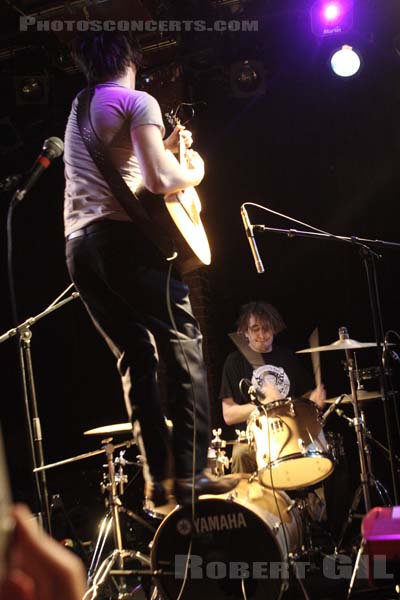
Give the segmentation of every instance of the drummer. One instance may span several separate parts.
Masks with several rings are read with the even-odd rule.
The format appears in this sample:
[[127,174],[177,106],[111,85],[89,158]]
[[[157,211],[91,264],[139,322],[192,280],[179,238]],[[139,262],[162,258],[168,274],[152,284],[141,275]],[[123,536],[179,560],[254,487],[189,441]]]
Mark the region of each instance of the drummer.
[[[295,354],[289,349],[275,343],[275,336],[285,328],[285,324],[278,310],[270,304],[263,301],[255,301],[242,306],[238,322],[237,333],[230,335],[238,349],[230,354],[225,360],[219,397],[221,399],[224,420],[227,425],[236,425],[240,428],[246,428],[246,422],[256,407],[240,392],[240,380],[245,379],[251,380],[252,385],[266,398],[261,401],[266,403],[290,397],[294,398],[307,397],[322,408],[326,397],[325,387],[321,385],[313,389],[312,377],[302,368]],[[233,447],[231,471],[235,473],[252,473],[257,469],[254,451],[245,444],[238,444]]]

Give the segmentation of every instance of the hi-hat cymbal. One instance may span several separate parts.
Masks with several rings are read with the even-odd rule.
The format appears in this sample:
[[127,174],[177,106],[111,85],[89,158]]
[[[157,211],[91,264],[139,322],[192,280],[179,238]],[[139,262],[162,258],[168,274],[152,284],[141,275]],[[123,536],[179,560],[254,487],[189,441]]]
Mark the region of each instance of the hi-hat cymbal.
[[84,432],[84,435],[105,435],[117,433],[121,433],[132,432],[132,424],[128,422],[129,423],[123,423],[106,426],[99,427],[94,429],[88,430]]
[[[375,391],[357,390],[357,399],[360,401],[366,401],[373,400],[381,398],[381,394],[379,391]],[[352,402],[352,396],[349,394],[344,397],[340,404],[347,404]],[[337,397],[333,398],[330,398],[324,401],[329,404],[334,403],[337,399]]]
[[355,340],[349,339],[340,339],[328,345],[310,348],[298,351],[295,353],[308,353],[328,351],[339,350],[350,350],[361,349],[365,348],[376,347],[376,342],[360,342]]

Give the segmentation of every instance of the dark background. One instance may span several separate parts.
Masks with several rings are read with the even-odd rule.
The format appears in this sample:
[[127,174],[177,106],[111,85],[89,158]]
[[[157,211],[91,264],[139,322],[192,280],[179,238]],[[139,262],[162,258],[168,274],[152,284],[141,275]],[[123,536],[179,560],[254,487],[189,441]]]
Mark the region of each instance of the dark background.
[[[207,175],[199,190],[213,254],[213,265],[207,269],[206,328],[207,356],[215,424],[221,424],[218,389],[223,359],[233,349],[226,334],[234,330],[240,304],[255,299],[264,299],[278,306],[288,326],[281,340],[295,349],[306,348],[309,334],[318,325],[322,345],[338,339],[338,327],[346,325],[353,339],[373,342],[374,336],[365,270],[356,246],[272,234],[256,235],[266,270],[263,275],[256,274],[240,216],[240,204],[252,201],[335,234],[399,242],[400,57],[394,45],[400,30],[398,2],[387,0],[356,1],[353,32],[321,40],[311,33],[308,1],[282,0],[274,2],[143,2],[151,17],[257,18],[260,31],[247,33],[176,33],[170,50],[145,53],[147,65],[138,84],[158,97],[166,111],[182,100],[198,103],[192,124],[196,149],[205,157]],[[99,447],[99,439],[82,437],[84,429],[126,421],[119,381],[111,354],[91,324],[79,300],[75,300],[33,327],[32,352],[39,410],[44,436],[45,463],[54,462]],[[17,8],[29,14],[57,3],[24,2],[2,3],[0,66],[1,75],[0,130],[1,176],[27,171],[47,136],[63,136],[71,101],[84,82],[70,63],[61,38],[52,34],[18,33]],[[15,281],[20,321],[41,311],[69,284],[64,259],[62,210],[64,181],[62,160],[57,160],[15,212],[13,228]],[[31,502],[30,464],[16,345],[11,340],[0,346],[2,404],[1,415],[15,498]],[[95,502],[101,459],[93,458],[48,472],[50,493],[61,493],[68,505]],[[399,330],[399,249],[384,248],[377,266],[384,328]],[[359,75],[347,81],[332,75],[328,63],[331,52],[346,41],[360,50],[364,61]],[[6,216],[10,193],[1,193],[1,292],[0,333],[13,326],[6,272]],[[322,353],[323,378],[330,397],[350,390],[343,366],[344,353]],[[243,60],[256,61],[260,79],[258,86],[243,97],[230,77],[232,66]],[[27,75],[43,76],[48,96],[39,102],[21,100],[18,78]],[[367,420],[375,436],[386,443],[382,404],[378,399],[366,405]],[[274,227],[302,227],[258,209],[248,208],[252,221]],[[333,416],[331,428],[346,431],[349,460],[358,471],[353,435]],[[360,366],[369,367],[378,364],[374,349],[357,353]],[[376,456],[376,470],[384,483],[389,484],[387,464]],[[136,2],[125,2],[126,17],[141,18]],[[113,19],[117,2],[102,2],[101,11]],[[378,380],[366,382],[367,389],[378,389]],[[179,78],[171,77],[171,67],[178,67]],[[143,35],[143,46],[153,43]],[[305,366],[311,368],[309,357],[304,357]],[[393,365],[395,386],[398,366]],[[235,436],[225,429],[224,436]]]

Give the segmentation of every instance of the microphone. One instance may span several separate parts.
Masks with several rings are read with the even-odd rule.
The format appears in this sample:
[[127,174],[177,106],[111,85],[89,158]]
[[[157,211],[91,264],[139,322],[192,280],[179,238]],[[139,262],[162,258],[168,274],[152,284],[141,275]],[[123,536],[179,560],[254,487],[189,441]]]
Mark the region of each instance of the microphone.
[[242,204],[241,209],[241,215],[243,222],[245,230],[249,243],[257,271],[259,274],[264,273],[265,270],[258,251],[253,232],[253,227],[249,219],[246,208]]
[[26,195],[34,185],[40,176],[50,165],[53,160],[58,157],[61,156],[64,150],[64,143],[59,137],[51,137],[46,139],[43,145],[42,150],[28,174],[24,184],[18,188],[14,196],[14,202],[17,203],[23,200]]
[[337,398],[323,414],[321,418],[322,424],[324,426],[327,419],[337,408],[338,406],[342,401],[346,394],[342,394]]
[[349,426],[353,426],[354,425],[353,420],[346,415],[342,409],[337,409],[336,412],[338,415],[347,421]]
[[[264,394],[260,391],[256,389],[254,385],[252,385],[251,381],[247,379],[241,379],[239,383],[239,389],[243,398],[253,404],[258,405],[263,404],[266,398]],[[244,390],[244,386],[247,388]]]

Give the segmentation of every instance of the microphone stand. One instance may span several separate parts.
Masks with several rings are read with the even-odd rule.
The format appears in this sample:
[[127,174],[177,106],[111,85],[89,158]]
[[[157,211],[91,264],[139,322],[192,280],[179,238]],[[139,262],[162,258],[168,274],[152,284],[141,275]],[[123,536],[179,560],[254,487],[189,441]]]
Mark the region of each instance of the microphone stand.
[[63,300],[59,300],[73,287],[72,283],[43,311],[37,315],[29,318],[22,323],[0,335],[0,344],[18,335],[19,349],[19,356],[26,421],[27,425],[36,492],[43,527],[51,535],[51,524],[46,475],[44,470],[37,472],[38,468],[44,465],[43,440],[40,420],[38,411],[32,361],[31,350],[32,333],[31,327],[44,317],[57,310],[69,302],[79,297],[79,293],[75,292]]
[[[375,341],[377,346],[378,363],[379,367],[381,392],[383,403],[386,434],[387,439],[394,503],[399,504],[399,479],[395,464],[394,436],[392,426],[393,408],[390,404],[390,399],[388,377],[384,364],[384,351],[386,347],[385,342],[376,265],[377,259],[382,258],[368,244],[379,247],[400,248],[400,243],[381,240],[375,240],[353,236],[349,237],[320,232],[291,229],[272,228],[261,224],[255,224],[251,226],[254,232],[263,233],[269,232],[292,237],[304,237],[352,244],[359,247],[366,274],[373,324]],[[370,502],[365,497],[366,505]]]

